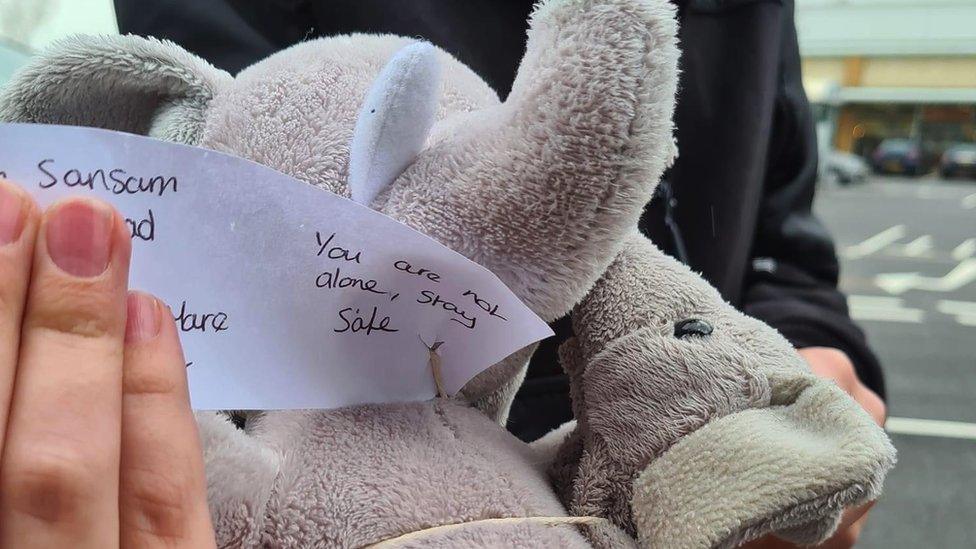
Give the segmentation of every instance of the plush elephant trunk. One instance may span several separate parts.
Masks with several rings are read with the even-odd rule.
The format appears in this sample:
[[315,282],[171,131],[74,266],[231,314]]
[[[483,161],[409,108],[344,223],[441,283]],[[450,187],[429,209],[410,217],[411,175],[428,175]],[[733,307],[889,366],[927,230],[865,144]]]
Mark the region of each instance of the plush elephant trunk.
[[883,478],[894,462],[894,451],[880,427],[838,387],[813,375],[786,340],[770,327],[735,310],[721,299],[717,291],[685,266],[668,257],[644,238],[634,233],[585,300],[573,311],[576,336],[561,348],[562,363],[569,375],[577,427],[560,448],[550,473],[570,513],[607,517],[651,547],[692,547],[733,546],[771,532],[799,543],[816,543],[833,532],[843,508],[876,498]]
[[673,109],[678,55],[673,10],[667,2],[620,0],[549,0],[533,13],[526,54],[507,102],[436,124],[427,148],[376,203],[385,213],[418,229],[491,269],[544,319],[561,317],[585,293],[612,259],[625,232],[634,226],[660,175],[675,154],[671,118]]

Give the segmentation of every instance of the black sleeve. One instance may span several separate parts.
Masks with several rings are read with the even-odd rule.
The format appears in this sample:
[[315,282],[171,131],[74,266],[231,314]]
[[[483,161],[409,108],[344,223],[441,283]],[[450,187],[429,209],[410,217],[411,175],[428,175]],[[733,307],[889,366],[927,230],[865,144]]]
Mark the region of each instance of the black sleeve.
[[743,311],[776,327],[795,347],[823,346],[841,349],[851,358],[862,381],[884,398],[884,382],[879,362],[867,343],[865,336],[850,317],[845,297],[838,289],[839,265],[831,237],[811,211],[816,183],[817,161],[817,142],[810,108],[802,86],[799,56],[792,10],[783,10],[784,26],[779,87],[774,108],[766,175],[752,253],[752,261],[746,276],[742,302]]
[[149,2],[138,0],[114,0],[121,32],[169,39],[225,70],[234,73],[280,50],[307,39],[361,32],[419,37],[430,41],[453,55],[477,73],[503,97],[507,95],[524,52],[525,36],[533,0],[463,0],[413,0],[394,4],[388,0],[158,0]]
[[315,30],[314,20],[302,2],[289,1],[199,0],[114,0],[120,32],[171,40],[193,53],[207,60],[216,66],[233,74],[281,49],[301,40]]

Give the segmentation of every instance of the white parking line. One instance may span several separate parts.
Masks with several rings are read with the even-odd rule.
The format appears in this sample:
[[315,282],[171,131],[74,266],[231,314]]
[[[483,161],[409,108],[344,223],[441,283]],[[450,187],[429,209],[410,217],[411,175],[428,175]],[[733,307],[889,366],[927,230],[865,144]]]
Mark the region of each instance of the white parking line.
[[969,238],[958,245],[951,253],[954,260],[961,261],[973,256],[976,252],[976,238]]
[[892,417],[887,419],[885,428],[887,432],[895,434],[925,436],[976,440],[976,424],[953,421]]
[[905,307],[902,298],[877,296],[849,295],[848,302],[852,318],[859,320],[912,323],[920,323],[924,320],[925,312],[921,309]]
[[895,308],[900,307],[903,302],[902,298],[883,296],[849,295],[849,304],[852,306],[886,308]]
[[958,323],[967,326],[976,326],[976,302],[972,302],[948,300],[940,300],[936,306],[938,311],[948,315],[955,315]]
[[976,209],[976,192],[967,196],[962,199],[962,207],[965,209]]
[[910,257],[919,257],[932,249],[933,245],[933,239],[931,235],[925,235],[917,238],[905,245],[903,251],[905,256]]
[[[925,321],[927,311],[919,308],[906,307],[903,299],[898,297],[855,295],[848,295],[848,304],[851,316],[854,320],[865,321],[896,322],[917,324]],[[976,327],[976,302],[949,300],[938,300],[935,306],[935,311],[953,317],[959,325]]]
[[849,246],[844,250],[844,256],[849,259],[856,259],[868,256],[879,251],[902,238],[905,235],[906,229],[904,225],[895,225],[855,245]]
[[892,273],[882,273],[875,276],[874,281],[875,285],[890,294],[898,295],[914,289],[940,293],[954,292],[976,280],[976,258],[968,258],[959,262],[951,271],[940,277],[923,276],[916,272]]

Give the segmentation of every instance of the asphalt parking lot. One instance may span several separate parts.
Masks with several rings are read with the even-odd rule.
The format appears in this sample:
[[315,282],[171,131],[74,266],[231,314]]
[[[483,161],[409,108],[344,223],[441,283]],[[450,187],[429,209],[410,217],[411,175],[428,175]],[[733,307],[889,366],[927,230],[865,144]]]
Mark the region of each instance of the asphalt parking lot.
[[859,548],[939,548],[976,547],[976,182],[947,182],[931,177],[918,178],[872,177],[866,183],[845,187],[830,186],[820,189],[816,209],[835,237],[842,263],[842,286],[849,295],[852,315],[859,320],[883,361],[887,378],[890,434],[899,452],[899,463],[887,482],[885,494],[875,507]]

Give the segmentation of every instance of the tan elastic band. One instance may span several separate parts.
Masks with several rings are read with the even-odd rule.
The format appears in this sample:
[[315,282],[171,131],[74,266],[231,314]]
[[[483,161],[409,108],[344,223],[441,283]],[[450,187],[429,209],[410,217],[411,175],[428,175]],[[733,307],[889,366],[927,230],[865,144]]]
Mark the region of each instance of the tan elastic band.
[[450,397],[444,387],[442,372],[442,365],[441,358],[437,352],[439,348],[444,342],[442,341],[436,341],[431,345],[427,345],[421,337],[420,339],[429,352],[429,363],[439,399]]
[[550,526],[565,525],[592,525],[610,523],[606,518],[590,516],[566,516],[564,517],[516,517],[484,519],[465,522],[441,525],[412,532],[365,546],[364,549],[383,549],[396,547],[398,544],[411,541],[421,541],[425,538],[441,533],[445,533],[462,529],[474,525],[538,524]]

